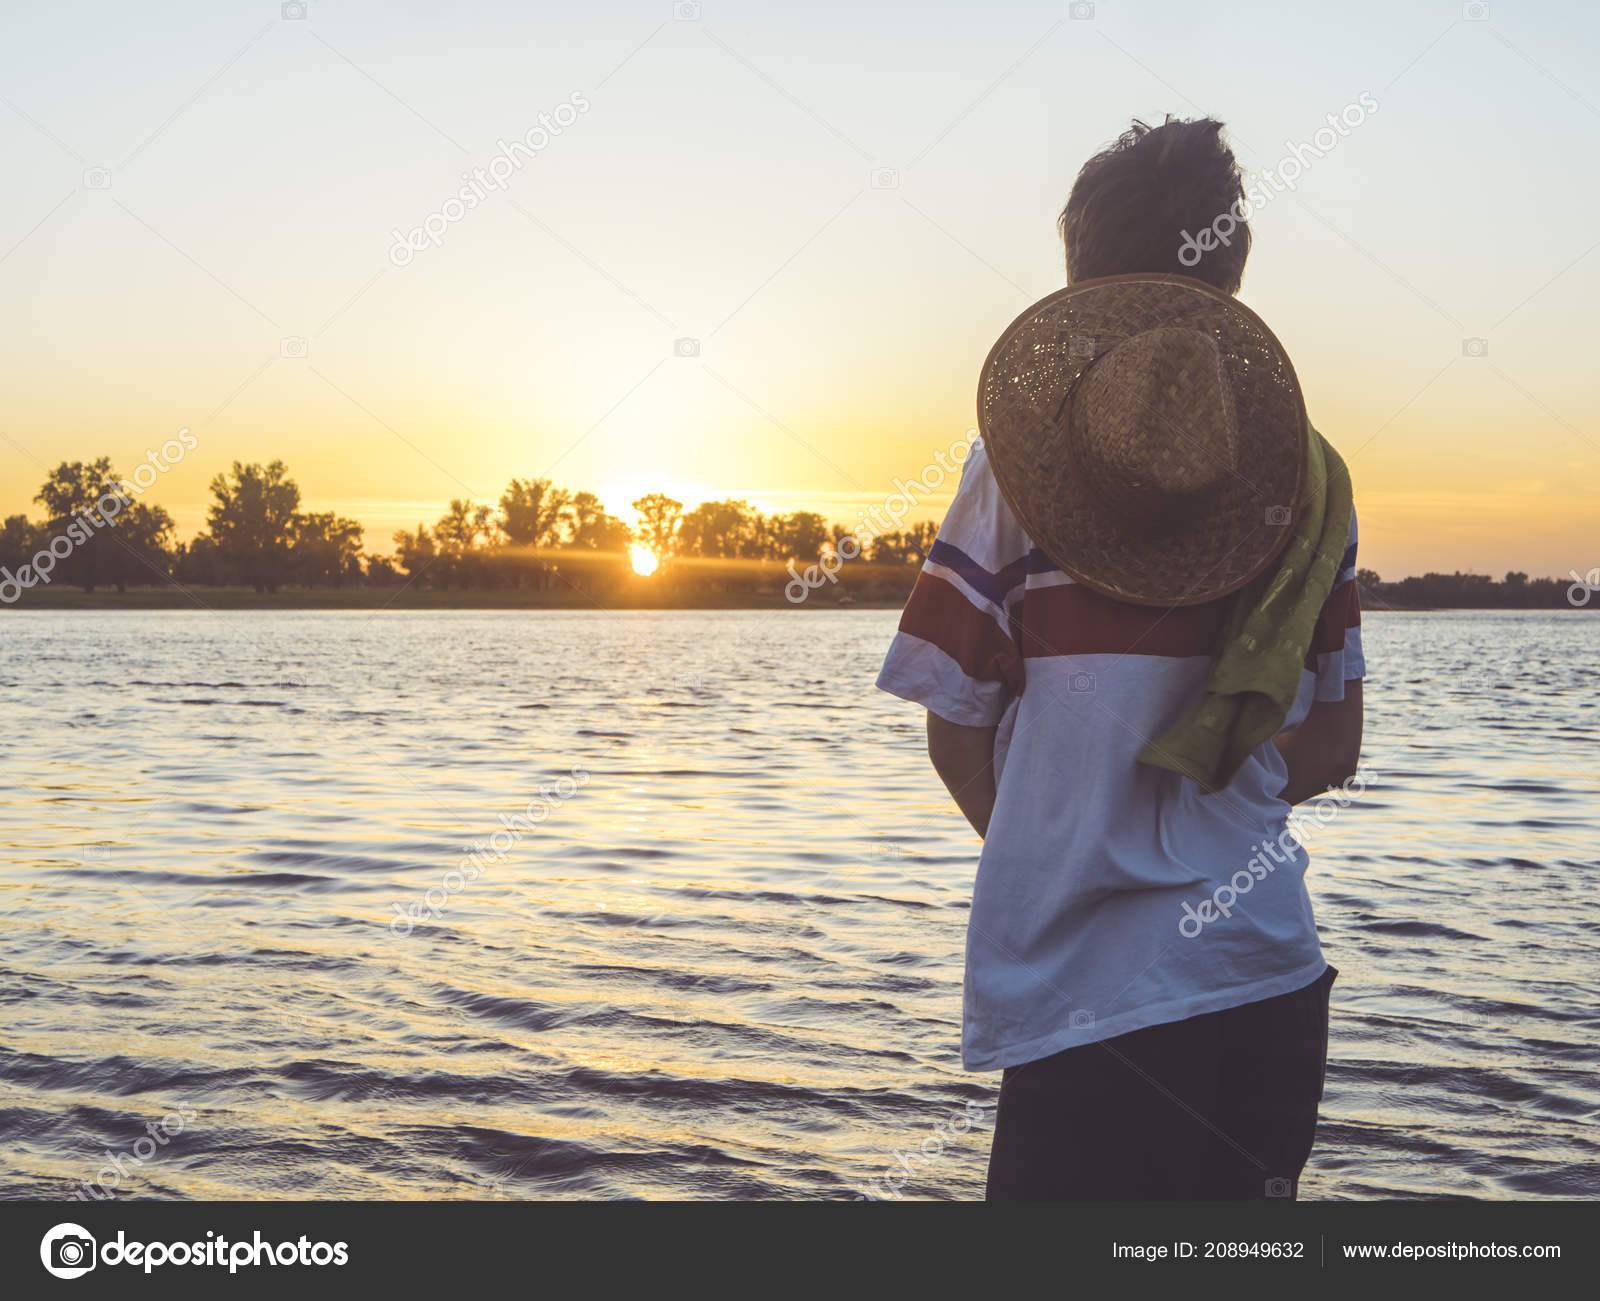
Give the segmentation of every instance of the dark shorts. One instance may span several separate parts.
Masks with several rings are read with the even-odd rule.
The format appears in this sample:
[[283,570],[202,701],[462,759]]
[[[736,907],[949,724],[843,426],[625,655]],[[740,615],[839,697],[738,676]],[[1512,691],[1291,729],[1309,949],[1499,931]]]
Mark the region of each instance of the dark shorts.
[[988,1172],[987,1197],[992,1200],[1246,1200],[1296,1197],[1299,1175],[1312,1149],[1326,1066],[1329,992],[1337,973],[1333,967],[1299,991],[1074,1048],[1004,1071]]

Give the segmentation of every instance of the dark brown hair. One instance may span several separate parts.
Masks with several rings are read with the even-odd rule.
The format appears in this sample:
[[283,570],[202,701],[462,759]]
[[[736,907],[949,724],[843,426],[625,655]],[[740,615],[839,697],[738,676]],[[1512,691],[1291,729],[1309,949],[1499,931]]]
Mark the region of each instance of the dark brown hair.
[[1169,116],[1156,128],[1137,120],[1110,147],[1090,158],[1080,170],[1057,224],[1065,246],[1068,278],[1072,281],[1139,272],[1173,273],[1200,279],[1228,293],[1238,292],[1251,242],[1248,225],[1239,217],[1243,192],[1237,161],[1222,137],[1223,123],[1210,118],[1183,120]]

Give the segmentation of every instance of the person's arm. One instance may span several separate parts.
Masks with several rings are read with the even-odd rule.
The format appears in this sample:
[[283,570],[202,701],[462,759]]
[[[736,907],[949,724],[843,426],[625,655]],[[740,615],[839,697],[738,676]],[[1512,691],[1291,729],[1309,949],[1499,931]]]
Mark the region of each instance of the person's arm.
[[958,807],[981,837],[985,836],[996,799],[996,785],[993,761],[997,728],[964,726],[947,721],[930,710],[927,714],[927,737],[929,757],[936,771]]
[[1359,761],[1363,729],[1363,682],[1357,679],[1344,682],[1344,700],[1316,702],[1300,726],[1275,735],[1274,741],[1286,764],[1289,777],[1279,797],[1292,805],[1314,797],[1355,775]]

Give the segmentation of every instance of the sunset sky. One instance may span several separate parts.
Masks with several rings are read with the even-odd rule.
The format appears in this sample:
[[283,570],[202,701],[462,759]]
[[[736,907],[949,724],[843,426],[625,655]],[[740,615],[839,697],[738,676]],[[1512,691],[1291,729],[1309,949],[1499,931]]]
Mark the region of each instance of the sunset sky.
[[[1247,169],[1269,168],[1366,93],[1379,107],[1254,219],[1256,242],[1241,297],[1267,320],[1295,358],[1313,420],[1347,455],[1356,482],[1364,564],[1391,578],[1438,568],[1559,574],[1600,564],[1594,495],[1600,451],[1596,340],[1600,15],[1580,3],[1188,4],[1131,0],[1069,4],[404,3],[313,0],[306,6],[173,0],[158,6],[62,2],[10,8],[0,58],[0,300],[0,515],[22,512],[55,462],[109,453],[125,473],[184,427],[199,444],[150,491],[189,537],[203,523],[208,479],[234,460],[286,460],[310,507],[358,517],[372,552],[389,551],[391,530],[437,519],[451,496],[493,502],[513,474],[595,491],[615,510],[657,488],[691,503],[725,495],[851,522],[971,427],[978,370],[995,336],[1022,308],[1064,282],[1054,220],[1079,164],[1137,117],[1210,113],[1225,120]],[[390,258],[395,232],[418,227],[542,114],[565,127],[401,267]]]

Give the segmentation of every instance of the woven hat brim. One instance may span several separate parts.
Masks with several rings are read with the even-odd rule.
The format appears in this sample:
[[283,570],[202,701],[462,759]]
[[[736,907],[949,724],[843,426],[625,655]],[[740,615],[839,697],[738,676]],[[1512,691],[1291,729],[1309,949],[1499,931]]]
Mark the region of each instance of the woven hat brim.
[[[1187,277],[1141,273],[1080,282],[1037,302],[1014,321],[991,349],[978,389],[978,422],[999,487],[1036,546],[1069,576],[1115,599],[1142,605],[1173,607],[1203,603],[1237,591],[1266,568],[1286,543],[1303,503],[1308,427],[1302,392],[1287,353],[1261,319],[1231,296]],[[1087,477],[1074,461],[1073,444],[1055,418],[1064,394],[1093,358],[1131,336],[1163,325],[1203,330],[1216,339],[1237,412],[1239,443],[1231,465],[1219,467],[1218,487],[1182,529],[1162,529],[1162,521],[1118,519],[1090,490]],[[1157,416],[1174,439],[1186,437],[1180,422]]]

